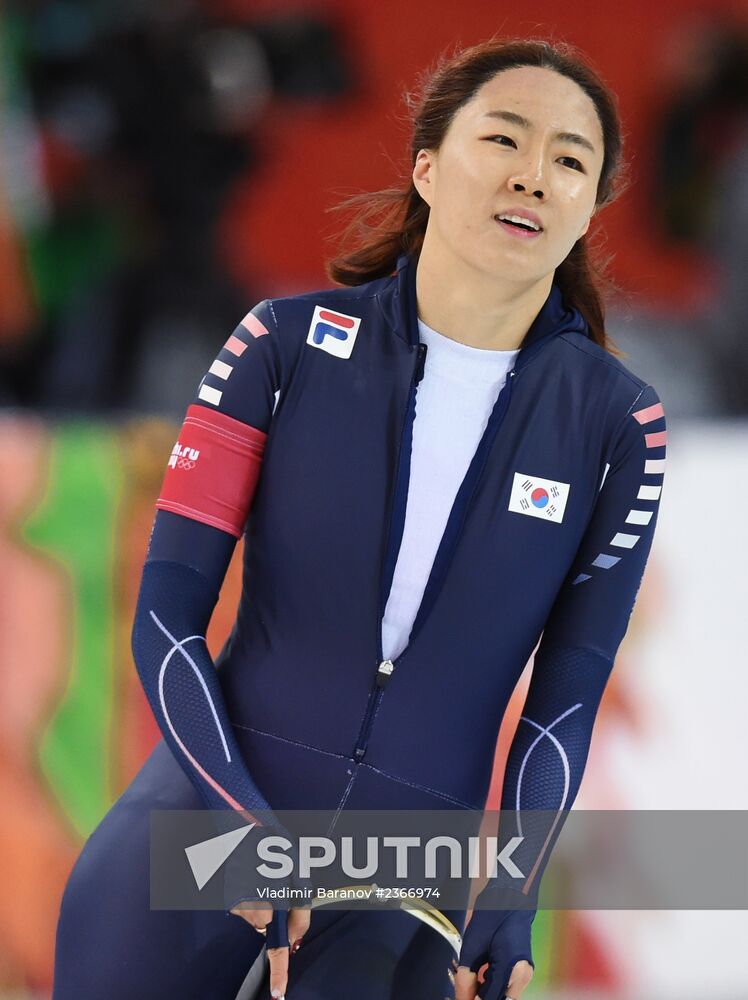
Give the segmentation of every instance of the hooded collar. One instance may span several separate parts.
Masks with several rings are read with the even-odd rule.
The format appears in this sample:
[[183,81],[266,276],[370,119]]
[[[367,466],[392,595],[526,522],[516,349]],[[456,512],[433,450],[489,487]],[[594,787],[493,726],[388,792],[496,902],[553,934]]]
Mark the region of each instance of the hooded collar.
[[[559,286],[554,281],[548,296],[522,342],[515,369],[525,363],[541,346],[562,333],[577,332],[589,337],[589,326],[579,311],[566,305]],[[417,257],[406,253],[398,257],[394,282],[394,294],[386,297],[389,301],[382,304],[395,333],[413,347],[419,344],[416,286],[416,275]]]

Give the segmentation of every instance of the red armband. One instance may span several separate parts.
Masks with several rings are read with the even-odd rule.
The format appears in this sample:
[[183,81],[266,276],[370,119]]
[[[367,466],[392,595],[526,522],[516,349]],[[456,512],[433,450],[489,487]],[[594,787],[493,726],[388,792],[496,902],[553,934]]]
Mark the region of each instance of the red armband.
[[194,519],[225,531],[237,537],[241,537],[259,476],[267,434],[218,411],[192,403],[188,409],[179,437],[172,451],[156,507]]

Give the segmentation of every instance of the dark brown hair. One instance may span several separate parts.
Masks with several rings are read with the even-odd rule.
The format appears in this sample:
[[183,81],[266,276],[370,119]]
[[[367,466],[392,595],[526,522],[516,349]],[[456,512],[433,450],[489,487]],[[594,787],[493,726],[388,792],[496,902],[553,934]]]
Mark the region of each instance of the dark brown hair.
[[[625,186],[622,158],[622,129],[615,96],[575,49],[566,43],[539,39],[503,39],[497,36],[437,59],[435,67],[425,72],[415,93],[406,95],[411,129],[411,172],[419,149],[438,150],[457,111],[473,97],[480,87],[501,71],[525,65],[550,69],[576,82],[593,101],[600,120],[604,142],[604,153],[596,200],[598,210],[619,195]],[[340,236],[343,244],[353,247],[327,261],[326,272],[336,284],[356,285],[394,273],[397,257],[406,252],[418,255],[424,240],[430,206],[421,198],[409,177],[402,187],[354,195],[329,210],[358,209]],[[578,240],[556,271],[555,278],[568,305],[578,309],[589,324],[592,339],[615,355],[620,353],[606,338],[603,294],[612,284],[604,273],[610,258],[603,260],[597,251],[591,250],[586,235]]]

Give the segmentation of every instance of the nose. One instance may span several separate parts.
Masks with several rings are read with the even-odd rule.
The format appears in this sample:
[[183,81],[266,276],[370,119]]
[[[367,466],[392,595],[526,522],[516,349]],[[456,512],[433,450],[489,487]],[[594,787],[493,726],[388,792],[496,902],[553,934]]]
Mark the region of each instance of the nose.
[[545,193],[542,187],[536,187],[531,190],[532,186],[517,180],[512,180],[510,186],[513,191],[519,191],[526,192],[530,190],[533,196],[542,201],[545,197]]
[[508,185],[511,191],[528,193],[540,200],[545,200],[547,193],[547,183],[542,163],[542,156],[531,157],[529,162],[525,163],[523,167],[508,178]]

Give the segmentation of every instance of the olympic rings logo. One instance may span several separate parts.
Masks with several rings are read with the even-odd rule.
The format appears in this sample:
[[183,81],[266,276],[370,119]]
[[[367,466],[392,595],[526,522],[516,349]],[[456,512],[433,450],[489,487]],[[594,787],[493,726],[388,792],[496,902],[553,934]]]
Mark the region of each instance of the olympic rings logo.
[[177,462],[177,467],[182,469],[189,470],[194,469],[196,462],[188,459],[180,458]]

